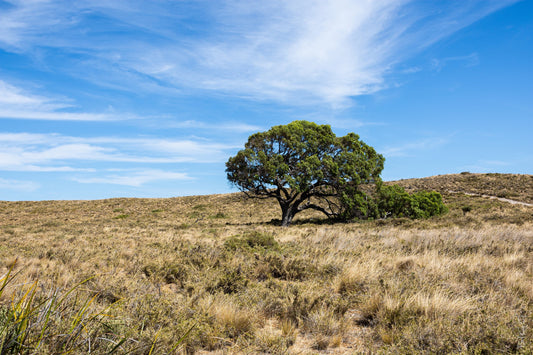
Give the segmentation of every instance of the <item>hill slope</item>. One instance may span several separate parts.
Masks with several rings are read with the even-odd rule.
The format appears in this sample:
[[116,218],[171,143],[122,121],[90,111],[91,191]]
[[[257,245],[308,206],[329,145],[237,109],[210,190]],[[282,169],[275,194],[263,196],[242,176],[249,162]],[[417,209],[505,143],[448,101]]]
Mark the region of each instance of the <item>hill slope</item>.
[[[533,208],[453,191],[491,195],[503,191],[514,200],[531,201],[532,177],[523,175],[461,174],[397,181],[409,189],[430,189],[442,192],[451,212],[428,220],[391,219],[331,225],[315,214],[303,214],[291,228],[281,228],[269,222],[281,214],[274,200],[247,200],[241,193],[164,199],[116,199],[85,201],[0,202],[0,276],[13,265],[17,276],[0,294],[0,321],[9,326],[10,302],[21,299],[35,281],[37,311],[30,314],[29,334],[25,341],[30,350],[43,337],[40,353],[57,353],[60,348],[74,347],[76,353],[107,353],[114,349],[123,354],[169,353],[180,336],[187,335],[179,350],[191,353],[255,353],[294,354],[378,352],[393,353],[532,353],[533,345]],[[62,295],[60,311],[51,313],[47,323],[46,301],[55,295]],[[83,319],[84,330],[73,337],[73,326]],[[71,295],[65,291],[85,280]],[[0,340],[15,333],[5,332],[0,328]]]
[[418,179],[408,179],[394,182],[408,189],[415,190],[425,189],[438,191],[442,194],[447,194],[451,192],[458,192],[492,196],[510,199],[526,203],[533,204],[533,175],[505,174],[497,174],[493,173],[483,174],[461,173],[462,174],[441,175]]

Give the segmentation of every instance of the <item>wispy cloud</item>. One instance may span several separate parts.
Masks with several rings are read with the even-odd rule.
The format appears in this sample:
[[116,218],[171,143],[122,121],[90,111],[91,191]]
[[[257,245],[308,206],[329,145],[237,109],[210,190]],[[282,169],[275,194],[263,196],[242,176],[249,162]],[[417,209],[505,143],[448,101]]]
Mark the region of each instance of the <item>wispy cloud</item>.
[[469,67],[475,66],[479,64],[479,57],[477,53],[470,53],[472,54],[461,56],[447,57],[439,59],[433,59],[432,62],[433,69],[439,71],[443,69],[447,64],[454,62],[462,63],[462,65]]
[[109,162],[143,164],[200,163],[210,163],[224,161],[227,157],[227,151],[236,148],[232,146],[203,140],[176,140],[157,138],[136,137],[132,138],[116,137],[77,137],[54,134],[8,133],[0,133],[0,170],[9,171],[94,171],[92,167],[80,166],[81,162]]
[[[103,85],[114,85],[124,89],[153,90],[157,87],[187,91],[198,90],[259,100],[273,100],[291,105],[326,103],[336,106],[349,104],[351,97],[375,92],[387,86],[386,75],[402,60],[498,9],[513,3],[518,0],[500,0],[448,2],[437,3],[408,0],[358,1],[342,0],[332,2],[319,0],[269,1],[250,0],[245,2],[175,1],[148,2],[144,1],[113,2],[105,1],[12,1],[13,7],[0,14],[0,45],[7,50],[22,52],[45,46],[66,50],[77,54],[76,62],[65,63],[64,70],[72,74],[76,72]],[[125,41],[120,34],[124,28],[137,33],[136,39]],[[87,26],[87,17],[101,19],[101,26]],[[96,70],[110,74],[104,76],[91,74]]]
[[448,143],[448,139],[442,138],[431,138],[419,140],[392,147],[385,147],[382,149],[378,150],[380,154],[382,154],[387,157],[404,157],[409,156],[416,153],[424,150],[433,149]]
[[22,89],[6,82],[0,79],[0,107],[4,110],[8,107],[14,109],[19,109],[27,107],[31,107],[33,109],[45,111],[50,111],[67,108],[72,105],[49,98],[37,95],[34,95],[26,92]]
[[509,161],[489,160],[485,160],[481,159],[483,160],[478,160],[474,163],[467,165],[462,166],[457,170],[463,171],[467,171],[480,173],[497,172],[505,172],[508,168],[516,163],[516,158]]
[[0,80],[0,118],[34,120],[74,121],[112,121],[132,119],[139,119],[136,115],[125,113],[95,113],[79,112],[71,111],[75,108],[71,100],[63,98],[54,98],[32,94],[21,88]]
[[185,120],[187,121],[175,122],[169,125],[175,128],[187,128],[202,129],[203,131],[210,130],[219,130],[237,132],[248,132],[259,131],[265,128],[257,125],[253,125],[245,123],[236,122],[216,123],[210,123],[193,120]]
[[31,192],[37,190],[40,186],[39,184],[31,181],[8,180],[0,178],[0,189],[13,190],[18,190],[26,192]]
[[128,186],[138,187],[151,182],[166,180],[189,180],[193,179],[189,175],[185,173],[164,171],[160,170],[144,170],[146,171],[130,172],[122,174],[112,174],[101,177],[81,178],[72,178],[72,180],[80,183],[95,184],[112,184]]

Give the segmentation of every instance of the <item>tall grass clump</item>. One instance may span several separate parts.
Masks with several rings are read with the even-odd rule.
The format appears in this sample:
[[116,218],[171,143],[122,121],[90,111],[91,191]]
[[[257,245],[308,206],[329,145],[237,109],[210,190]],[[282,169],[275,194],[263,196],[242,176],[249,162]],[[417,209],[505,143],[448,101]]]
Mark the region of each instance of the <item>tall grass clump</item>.
[[[0,303],[0,354],[18,354],[33,353],[41,351],[55,353],[90,352],[98,349],[110,353],[115,352],[126,341],[109,332],[106,320],[111,317],[108,313],[109,307],[99,310],[93,306],[98,295],[81,291],[79,287],[89,280],[84,281],[65,291],[58,289],[52,290],[47,293],[40,290],[37,280],[31,283],[14,284],[16,273],[12,273],[16,263],[13,263],[6,274],[0,280],[0,299],[5,298],[6,291],[11,291],[10,300]],[[14,290],[7,290],[10,285]]]

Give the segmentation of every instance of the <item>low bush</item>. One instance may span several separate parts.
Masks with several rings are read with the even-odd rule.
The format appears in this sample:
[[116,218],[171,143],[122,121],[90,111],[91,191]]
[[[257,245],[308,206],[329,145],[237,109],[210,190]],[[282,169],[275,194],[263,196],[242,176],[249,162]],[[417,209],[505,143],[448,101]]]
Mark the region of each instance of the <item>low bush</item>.
[[345,194],[341,200],[344,210],[342,218],[346,220],[353,219],[367,219],[397,217],[404,217],[414,219],[421,219],[443,214],[447,212],[448,208],[444,205],[442,197],[440,193],[433,191],[420,191],[410,194],[402,187],[398,185],[394,185],[388,186],[378,185],[375,193],[373,197],[363,193],[352,194],[350,198]]
[[262,233],[257,231],[253,231],[244,234],[231,237],[223,244],[227,250],[248,249],[279,250],[279,244],[271,234]]

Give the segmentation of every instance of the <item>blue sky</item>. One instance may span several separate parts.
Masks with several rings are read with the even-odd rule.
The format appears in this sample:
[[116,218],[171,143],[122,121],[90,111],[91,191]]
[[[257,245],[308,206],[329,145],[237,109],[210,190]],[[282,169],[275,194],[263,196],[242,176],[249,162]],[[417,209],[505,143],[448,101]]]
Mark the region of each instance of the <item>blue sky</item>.
[[353,131],[387,158],[382,176],[387,180],[471,171],[533,174],[533,0],[425,1],[394,0],[192,1],[95,1],[0,0],[0,200],[95,199],[114,197],[163,197],[236,191],[227,182],[224,170],[227,159],[242,148],[249,134],[300,119],[331,125],[338,136]]

